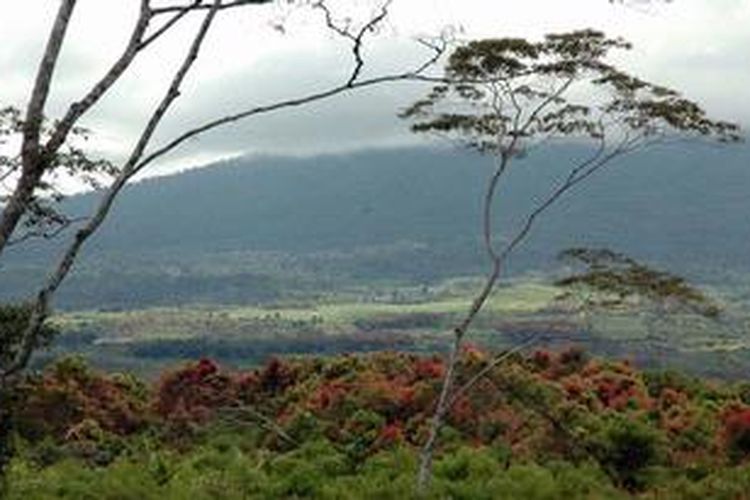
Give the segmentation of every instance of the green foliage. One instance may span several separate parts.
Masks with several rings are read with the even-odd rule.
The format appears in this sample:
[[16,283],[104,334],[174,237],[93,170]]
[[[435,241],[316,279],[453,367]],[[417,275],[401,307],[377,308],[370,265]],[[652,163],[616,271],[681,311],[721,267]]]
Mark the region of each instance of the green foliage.
[[[32,312],[32,304],[28,303],[12,304],[4,304],[0,303],[0,369],[9,364],[14,358],[21,346],[23,335]],[[50,342],[60,331],[48,322],[43,326],[41,331],[35,342],[34,349],[38,349],[48,346]]]
[[617,484],[631,491],[644,489],[648,484],[648,476],[649,468],[658,464],[660,460],[661,450],[663,446],[663,436],[651,426],[637,419],[627,418],[620,415],[613,415],[603,420],[602,426],[592,438],[591,446],[597,459],[609,474],[616,480]]
[[[588,308],[608,308],[626,305],[629,300],[639,299],[675,310],[683,310],[709,318],[718,318],[722,309],[720,305],[682,277],[647,266],[623,254],[606,249],[570,248],[558,254],[560,259],[585,268],[582,272],[557,280],[556,285],[568,291],[580,287],[586,288],[592,292],[583,305]],[[570,293],[566,292],[559,299],[569,298]]]
[[[235,498],[413,499],[417,455],[443,366],[440,358],[398,353],[379,354],[308,359],[275,359],[252,371],[229,371],[206,359],[167,372],[151,388],[130,377],[97,373],[77,359],[64,360],[25,382],[24,399],[19,400],[18,453],[8,470],[8,498],[138,498],[142,499]],[[514,357],[490,370],[477,386],[457,401],[436,456],[434,481],[427,498],[503,499],[628,498],[633,491],[662,498],[697,498],[714,490],[732,499],[747,486],[750,476],[741,463],[748,457],[749,412],[741,402],[743,387],[711,384],[670,374],[643,374],[628,363],[595,359],[576,349]],[[467,377],[493,359],[474,347],[463,354],[459,371]],[[126,414],[139,426],[122,426]],[[38,417],[55,411],[53,420]]]
[[[161,458],[160,465],[155,466],[153,460],[120,460],[103,469],[84,468],[72,461],[64,461],[40,470],[24,462],[16,462],[10,472],[11,488],[8,498],[129,499],[240,498],[403,499],[415,498],[413,487],[413,475],[416,469],[415,452],[402,449],[382,452],[365,462],[356,474],[350,469],[344,456],[324,442],[313,442],[299,450],[272,457],[240,453],[237,448],[222,450],[199,448],[186,455]],[[499,470],[490,452],[466,448],[459,451],[459,456],[454,459],[447,457],[439,461],[440,471],[428,498],[496,499],[552,499],[567,495],[574,497],[616,498],[620,495],[607,481],[606,477],[589,467],[556,466],[554,470],[536,466],[514,466],[506,470]]]
[[[80,143],[85,142],[91,135],[90,131],[81,127],[73,127],[70,132],[70,140],[54,154],[45,154],[43,159],[46,174],[37,185],[34,193],[25,210],[21,234],[11,242],[16,243],[33,237],[52,238],[72,223],[73,219],[60,210],[60,203],[65,197],[56,182],[58,176],[62,173],[76,178],[92,188],[100,187],[102,181],[117,174],[117,168],[108,159],[92,158],[80,147]],[[24,126],[21,110],[10,106],[0,109],[0,145],[5,144],[10,137],[20,138],[23,132]],[[0,178],[5,179],[11,174],[21,170],[21,154],[10,155],[0,154]],[[43,140],[48,140],[51,136],[54,127],[50,127],[47,121],[43,120],[40,129]],[[0,195],[0,205],[7,201],[8,196],[4,190]]]
[[[457,138],[479,151],[499,154],[506,158],[519,155],[530,143],[551,137],[577,137],[600,143],[602,149],[608,148],[608,140],[620,141],[622,134],[645,138],[660,137],[672,133],[714,137],[720,141],[731,142],[740,140],[737,124],[709,119],[699,105],[682,97],[675,91],[628,74],[607,62],[609,52],[631,49],[630,44],[619,38],[609,38],[596,30],[580,30],[550,35],[539,41],[511,38],[473,40],[455,49],[445,68],[445,83],[438,84],[424,97],[402,113],[402,117],[416,120],[411,129],[416,132],[435,132]],[[577,85],[584,98],[578,98],[568,89]],[[633,146],[630,137],[625,140],[627,149]]]

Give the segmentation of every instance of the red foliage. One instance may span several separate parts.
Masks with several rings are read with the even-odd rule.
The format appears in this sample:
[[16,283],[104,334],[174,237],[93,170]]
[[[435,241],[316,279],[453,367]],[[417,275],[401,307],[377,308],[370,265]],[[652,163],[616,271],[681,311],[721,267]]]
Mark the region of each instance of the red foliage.
[[191,363],[176,371],[168,372],[162,376],[157,384],[153,406],[154,410],[163,420],[173,423],[205,423],[213,417],[218,408],[235,405],[238,400],[238,386],[235,379],[221,372],[218,366],[212,360],[202,359],[196,363]]
[[337,382],[327,382],[320,386],[312,395],[307,404],[309,410],[316,411],[327,410],[336,407],[342,403],[349,390],[343,383]]
[[574,399],[578,399],[584,396],[587,390],[586,381],[581,377],[577,375],[573,375],[566,378],[562,383],[564,389],[568,397]]
[[599,399],[604,405],[606,407],[612,406],[612,401],[622,394],[622,387],[610,376],[605,376],[600,378],[596,382],[596,393]]
[[276,357],[272,357],[268,362],[260,374],[260,385],[263,391],[274,394],[282,391],[295,382],[294,377],[289,365],[285,363]]
[[258,373],[254,371],[250,372],[245,372],[237,374],[234,378],[238,397],[238,399],[244,403],[256,403],[259,399],[260,377]]
[[378,438],[378,442],[381,446],[386,445],[394,444],[403,441],[403,429],[401,425],[394,423],[395,424],[390,424],[383,427]]
[[549,351],[545,351],[537,350],[531,355],[531,360],[535,368],[539,370],[545,370],[549,368],[552,362],[553,356]]
[[557,380],[575,373],[581,373],[587,368],[590,362],[584,350],[576,346],[571,346],[557,353],[542,350],[534,352],[531,357],[532,366],[545,378],[549,380]]
[[460,396],[456,401],[452,407],[450,413],[451,420],[453,423],[464,427],[468,424],[472,423],[478,417],[468,397]]
[[218,365],[213,361],[209,359],[205,358],[201,358],[198,363],[195,372],[200,380],[201,379],[213,374],[218,371]]
[[637,380],[630,376],[624,376],[616,372],[603,372],[598,376],[594,376],[592,381],[595,387],[595,393],[604,407],[622,411],[628,408],[635,409],[649,409],[653,407],[653,403],[646,390]]
[[730,406],[723,411],[721,418],[723,426],[722,433],[722,437],[729,452],[737,458],[746,458],[750,453],[750,407],[735,404]]
[[420,379],[441,379],[444,375],[445,369],[444,362],[439,357],[434,357],[430,358],[417,358],[414,364],[415,376]]
[[374,441],[371,445],[368,453],[373,453],[379,450],[397,445],[405,442],[405,431],[401,422],[395,422],[381,427]]
[[683,404],[687,401],[687,396],[683,393],[675,389],[667,387],[662,390],[660,396],[660,407],[663,409],[668,409],[674,406]]
[[90,371],[79,360],[64,360],[45,372],[41,377],[29,380],[23,385],[20,408],[18,413],[21,432],[32,438],[50,434],[60,440],[69,434],[71,429],[75,428],[85,421],[105,431],[120,435],[129,434],[143,427],[148,419],[145,399],[139,392],[135,381],[124,377],[110,376]]
[[[381,353],[370,355],[317,359],[270,359],[261,369],[229,374],[207,358],[164,373],[149,397],[141,386],[139,397],[126,380],[97,375],[72,364],[48,372],[28,385],[22,419],[43,424],[42,433],[85,440],[103,431],[123,434],[139,428],[146,419],[157,419],[178,431],[209,423],[222,408],[249,404],[287,431],[320,432],[339,443],[367,433],[367,454],[397,442],[422,443],[446,367],[439,356],[423,357],[411,354]],[[681,448],[673,447],[670,458],[678,451],[688,461],[696,459],[689,453],[701,453],[715,416],[693,404],[692,396],[671,387],[663,387],[657,399],[651,400],[643,377],[628,363],[588,361],[584,354],[574,349],[561,352],[537,351],[526,361],[509,360],[493,369],[455,402],[448,415],[448,423],[465,441],[484,446],[501,440],[520,456],[531,456],[543,446],[546,453],[577,453],[568,436],[556,431],[537,410],[540,405],[553,416],[577,418],[578,412],[615,412],[648,415],[666,434],[688,444]],[[719,441],[733,457],[750,457],[750,407],[735,404],[721,413]],[[486,356],[474,348],[459,359],[459,381],[466,380],[486,365]],[[314,426],[306,419],[316,419]]]

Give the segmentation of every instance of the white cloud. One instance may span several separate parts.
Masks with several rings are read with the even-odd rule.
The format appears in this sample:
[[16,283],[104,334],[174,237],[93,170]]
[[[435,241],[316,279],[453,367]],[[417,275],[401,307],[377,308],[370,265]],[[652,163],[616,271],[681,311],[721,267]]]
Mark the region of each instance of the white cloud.
[[[739,0],[676,0],[666,5],[649,6],[641,2],[630,2],[631,7],[614,5],[606,0],[394,0],[389,24],[368,54],[375,68],[404,67],[415,54],[410,35],[437,33],[447,23],[463,27],[465,37],[494,36],[537,36],[547,32],[592,26],[629,39],[637,46],[630,54],[619,57],[621,63],[646,77],[685,90],[688,96],[704,103],[713,113],[750,124],[750,105],[744,97],[750,87],[750,2]],[[183,97],[161,127],[156,141],[164,141],[187,127],[224,113],[300,94],[338,82],[350,66],[349,48],[320,27],[320,17],[274,5],[233,11],[220,20],[204,48],[200,62],[186,84]],[[418,95],[419,89],[400,85],[342,97],[302,109],[285,111],[217,131],[191,142],[161,165],[160,170],[248,151],[297,154],[407,143],[416,140],[394,116],[397,110]],[[182,26],[136,62],[131,71],[84,121],[97,132],[96,147],[117,158],[126,153],[153,103],[158,99],[197,22],[196,18]],[[55,81],[57,86],[49,107],[51,115],[59,114],[101,74],[123,46],[134,21],[137,1],[80,0]],[[24,103],[57,4],[48,0],[26,0],[6,9],[0,20],[4,41],[0,48],[0,103]],[[370,0],[340,0],[335,7],[346,6],[361,15],[373,10]],[[270,22],[290,13],[284,35],[274,30]]]

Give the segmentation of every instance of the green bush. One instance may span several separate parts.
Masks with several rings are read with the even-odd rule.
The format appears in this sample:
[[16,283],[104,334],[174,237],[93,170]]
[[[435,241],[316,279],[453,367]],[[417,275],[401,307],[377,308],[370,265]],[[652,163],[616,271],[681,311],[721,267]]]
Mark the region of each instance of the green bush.
[[604,470],[608,472],[618,485],[630,491],[642,490],[647,486],[649,468],[656,465],[660,462],[662,452],[663,436],[651,426],[645,422],[618,414],[609,414],[603,420],[602,426],[592,438],[589,445]]

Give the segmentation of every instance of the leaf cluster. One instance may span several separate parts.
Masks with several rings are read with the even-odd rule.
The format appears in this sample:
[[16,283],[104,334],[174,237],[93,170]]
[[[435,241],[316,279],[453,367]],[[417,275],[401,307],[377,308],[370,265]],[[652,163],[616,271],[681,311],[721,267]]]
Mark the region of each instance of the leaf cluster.
[[[51,237],[58,229],[66,227],[74,221],[58,209],[58,205],[66,197],[58,188],[60,177],[73,178],[90,188],[100,189],[102,180],[115,176],[119,170],[109,160],[91,157],[79,144],[88,141],[91,135],[88,129],[81,127],[73,127],[70,132],[70,140],[53,154],[46,153],[44,160],[46,174],[39,182],[34,194],[29,201],[23,223],[26,233],[22,239],[33,236]],[[25,126],[20,110],[11,106],[0,109],[0,147],[13,139],[19,140]],[[22,173],[22,160],[20,154],[10,155],[0,153],[0,182],[13,179]],[[46,138],[50,137],[57,124],[51,126],[44,120],[40,128],[41,135]],[[8,199],[5,188],[0,183],[0,205]]]
[[662,137],[668,134],[706,136],[725,142],[740,140],[738,125],[710,119],[699,105],[681,96],[674,90],[642,80],[606,62],[611,51],[631,49],[631,44],[620,38],[611,38],[598,31],[587,29],[548,35],[538,42],[519,38],[496,38],[471,41],[455,49],[446,65],[443,79],[426,95],[401,113],[401,117],[413,120],[412,131],[419,133],[436,133],[454,137],[479,151],[512,154],[526,143],[551,137],[574,137],[601,141],[608,136]]
[[[23,334],[32,313],[32,306],[28,303],[22,303],[20,304],[0,304],[0,366],[5,366],[13,360],[21,344],[23,338]],[[35,349],[47,346],[59,331],[53,326],[48,323],[46,323],[41,330],[40,334],[36,339]]]
[[555,284],[565,289],[571,289],[575,287],[584,287],[606,298],[594,304],[600,306],[619,306],[631,299],[644,299],[650,302],[670,307],[674,309],[680,309],[709,318],[715,318],[721,314],[721,308],[716,302],[690,283],[684,278],[665,271],[652,268],[618,252],[603,248],[596,249],[586,248],[570,248],[560,253],[559,259],[584,267],[582,272],[557,280]]

